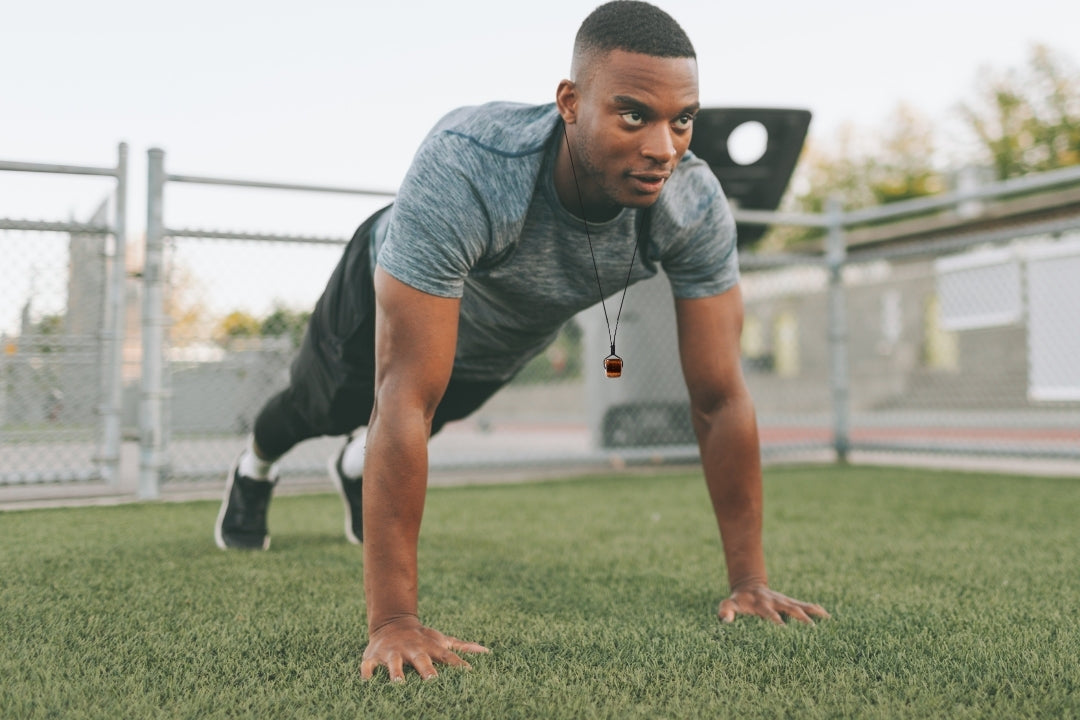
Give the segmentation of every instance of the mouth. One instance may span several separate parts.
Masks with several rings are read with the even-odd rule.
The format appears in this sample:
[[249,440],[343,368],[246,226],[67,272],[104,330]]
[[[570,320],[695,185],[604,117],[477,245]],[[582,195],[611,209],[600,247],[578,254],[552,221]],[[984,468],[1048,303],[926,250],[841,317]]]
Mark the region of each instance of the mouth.
[[630,173],[629,175],[634,184],[639,191],[648,194],[653,194],[659,192],[670,175],[670,173],[660,172],[645,172],[643,173]]

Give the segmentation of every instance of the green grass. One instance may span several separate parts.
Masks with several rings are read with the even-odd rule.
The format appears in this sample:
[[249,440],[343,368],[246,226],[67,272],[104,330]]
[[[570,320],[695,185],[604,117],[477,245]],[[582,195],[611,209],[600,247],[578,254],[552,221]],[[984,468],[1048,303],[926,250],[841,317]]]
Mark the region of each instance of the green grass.
[[7,718],[294,718],[479,718],[1080,717],[1080,481],[888,469],[811,467],[767,471],[766,551],[775,588],[826,605],[834,617],[813,627],[778,627],[748,618],[723,627],[714,616],[726,585],[719,542],[700,475],[626,476],[538,484],[431,490],[421,544],[421,612],[429,625],[490,647],[492,654],[471,657],[473,672],[445,669],[437,680],[423,684],[413,672],[405,685],[360,681],[357,667],[366,640],[359,550],[343,541],[339,500],[329,495],[276,498],[272,508],[273,549],[266,554],[222,553],[213,546],[211,529],[218,503],[160,504],[0,513],[0,717]]

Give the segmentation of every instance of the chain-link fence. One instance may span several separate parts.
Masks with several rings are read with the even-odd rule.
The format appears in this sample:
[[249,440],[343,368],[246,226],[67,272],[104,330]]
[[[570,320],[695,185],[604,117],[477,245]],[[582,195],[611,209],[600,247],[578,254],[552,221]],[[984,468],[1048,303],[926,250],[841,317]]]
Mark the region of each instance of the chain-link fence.
[[[131,463],[141,497],[156,497],[162,482],[221,477],[241,447],[263,402],[287,382],[288,367],[307,319],[354,225],[387,201],[389,193],[165,174],[163,152],[150,151],[147,234],[141,286],[125,285],[123,212],[126,160],[123,147],[116,169],[0,163],[3,171],[107,176],[117,184],[112,201],[83,223],[0,219],[0,317],[3,346],[0,368],[0,485],[117,478],[122,425],[138,430],[137,463]],[[838,455],[864,451],[926,456],[965,455],[1080,459],[1080,284],[1080,206],[1065,207],[1055,215],[1022,217],[1005,228],[988,221],[905,241],[859,243],[859,228],[955,208],[980,199],[1080,186],[1080,170],[1072,169],[979,188],[964,194],[819,216],[735,210],[740,223],[811,225],[826,235],[826,248],[797,255],[741,256],[746,315],[742,340],[743,368],[757,408],[765,457]],[[619,328],[619,352],[627,363],[621,380],[607,380],[601,366],[609,342],[599,307],[574,317],[552,345],[472,417],[448,426],[430,443],[433,468],[531,467],[578,463],[689,460],[697,454],[677,352],[674,309],[664,275],[630,288]],[[229,199],[226,226],[256,227],[274,222],[265,211],[286,196],[337,195],[351,203],[333,230],[313,238],[306,224],[297,232],[203,230],[173,211],[183,207],[185,187],[262,194],[255,223]],[[282,465],[286,475],[321,473],[340,440],[322,438],[299,446]]]
[[[125,286],[125,248],[126,146],[120,145],[117,166],[109,168],[56,165],[2,161],[0,167],[6,176],[18,174],[21,181],[3,194],[8,200],[0,205],[0,364],[0,485],[69,481],[118,480],[121,432],[120,417]],[[16,219],[19,208],[7,206],[20,196],[15,189],[29,184],[26,174],[60,176],[51,193],[72,189],[62,181],[83,175],[112,178],[111,185],[98,180],[89,190],[96,198],[109,197],[83,221]]]
[[[1077,458],[1079,379],[1073,369],[1080,329],[1072,309],[1080,305],[1067,278],[1078,261],[1073,233],[1080,225],[1080,212],[1064,220],[917,243],[847,249],[847,228],[970,202],[971,193],[846,214],[835,208],[826,217],[742,211],[742,221],[807,224],[827,231],[827,251],[787,256],[742,256],[746,317],[742,343],[745,373],[758,411],[763,453],[773,457],[830,450],[843,457],[854,450]],[[144,441],[144,494],[153,494],[156,480],[217,476],[231,463],[264,400],[286,383],[288,363],[302,332],[303,322],[340,254],[342,240],[161,228],[164,269],[160,324],[169,326],[165,343],[144,334],[144,354],[164,347],[160,390],[144,372],[144,402],[161,397],[161,443],[156,447]],[[449,425],[431,444],[431,463],[436,468],[648,460],[693,459],[697,453],[677,352],[674,309],[664,275],[632,287],[621,319],[619,349],[627,364],[621,380],[606,380],[600,366],[608,344],[599,307],[572,319],[557,341],[470,419]],[[338,441],[318,440],[301,445],[283,463],[283,473],[320,473]],[[1030,191],[1080,179],[1067,174],[982,189],[986,196]],[[288,307],[274,304],[282,282],[273,278],[273,267],[289,267],[289,284],[304,300]],[[193,321],[186,295],[220,308],[211,325]],[[236,292],[241,285],[247,310],[225,314],[215,295]],[[240,183],[166,175],[167,182]],[[144,328],[154,328],[154,307],[146,306]]]
[[850,320],[851,448],[875,451],[1080,458],[1080,313],[1080,216],[1005,230],[990,230],[914,247],[852,253],[845,274]]
[[[142,315],[142,373],[140,395],[139,495],[157,497],[160,481],[220,477],[239,453],[263,402],[287,384],[289,364],[301,338],[307,318],[339,258],[347,236],[317,237],[302,234],[216,231],[164,224],[166,189],[182,185],[293,193],[333,194],[357,198],[382,198],[382,205],[392,193],[345,188],[248,181],[166,174],[163,151],[149,151],[148,188],[148,217]],[[308,473],[324,467],[332,440],[317,440],[302,445],[283,462],[283,474]],[[265,200],[256,206],[261,217],[267,209]],[[364,203],[359,201],[353,212],[362,213]]]

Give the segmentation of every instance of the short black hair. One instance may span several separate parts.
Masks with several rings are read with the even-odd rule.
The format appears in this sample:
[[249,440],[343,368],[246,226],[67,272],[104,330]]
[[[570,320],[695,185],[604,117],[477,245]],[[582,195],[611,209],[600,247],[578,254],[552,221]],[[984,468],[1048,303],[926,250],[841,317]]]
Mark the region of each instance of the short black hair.
[[582,23],[575,38],[574,53],[576,57],[595,53],[600,54],[618,50],[666,58],[696,58],[696,53],[685,31],[669,14],[652,4],[638,0],[613,0],[597,7]]

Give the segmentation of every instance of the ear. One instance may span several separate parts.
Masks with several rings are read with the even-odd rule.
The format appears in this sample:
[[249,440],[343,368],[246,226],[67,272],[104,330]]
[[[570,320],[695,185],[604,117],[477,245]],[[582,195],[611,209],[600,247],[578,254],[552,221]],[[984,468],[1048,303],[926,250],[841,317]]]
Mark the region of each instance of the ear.
[[568,125],[575,124],[578,108],[579,96],[577,87],[575,83],[566,79],[562,79],[559,84],[556,93],[556,102],[557,108],[564,122]]

